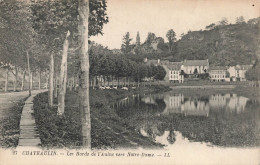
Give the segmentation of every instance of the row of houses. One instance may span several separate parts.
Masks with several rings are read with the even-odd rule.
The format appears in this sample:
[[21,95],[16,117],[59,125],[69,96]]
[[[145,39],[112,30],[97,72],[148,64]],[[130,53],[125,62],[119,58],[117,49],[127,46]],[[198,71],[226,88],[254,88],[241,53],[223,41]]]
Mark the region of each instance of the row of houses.
[[229,81],[227,82],[234,81],[246,81],[245,73],[253,66],[251,65],[238,65],[234,66],[231,66],[227,67],[223,66],[219,66],[211,67],[209,71],[209,74],[212,81]]
[[209,66],[209,62],[207,58],[207,60],[185,60],[181,62],[172,62],[165,60],[161,61],[160,59],[156,60],[149,60],[145,57],[144,62],[149,65],[152,64],[158,66],[156,65],[161,65],[166,71],[165,81],[176,82],[183,83],[184,81],[184,75],[188,75],[188,77],[192,77],[193,75],[197,75],[208,74],[211,81],[218,81],[216,82],[225,81],[246,81],[245,75],[246,71],[252,67],[252,65],[247,65],[225,66]]

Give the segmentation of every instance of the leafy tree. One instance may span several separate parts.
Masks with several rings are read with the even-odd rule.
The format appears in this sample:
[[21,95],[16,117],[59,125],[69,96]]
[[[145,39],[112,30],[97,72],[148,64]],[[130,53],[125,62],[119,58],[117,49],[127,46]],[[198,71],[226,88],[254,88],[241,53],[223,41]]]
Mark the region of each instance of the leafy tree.
[[151,82],[153,77],[154,77],[157,72],[157,67],[152,64],[153,65],[148,65],[147,68],[147,77],[150,78],[150,85],[151,87]]
[[198,72],[197,68],[195,68],[193,74],[198,74]]
[[121,49],[123,53],[127,54],[131,52],[130,43],[132,40],[130,37],[130,33],[128,31],[123,38],[123,41],[121,42],[123,42],[121,46]]
[[[72,1],[63,1],[65,2],[57,1],[41,1],[33,4],[31,6],[32,13],[33,15],[32,19],[33,23],[33,27],[41,39],[40,42],[46,46],[46,51],[49,51],[50,64],[49,69],[49,96],[48,100],[49,102],[49,106],[53,107],[53,103],[54,71],[54,54],[58,55],[62,48],[67,32],[75,32],[77,28],[77,19],[76,17],[77,13],[76,7]],[[67,8],[70,4],[71,8]]]
[[236,19],[236,23],[239,24],[245,23],[245,20],[243,16],[238,17]]
[[136,41],[136,46],[140,46],[140,37],[139,32],[137,32]]
[[215,28],[216,24],[214,23],[211,24],[207,26],[206,27],[207,30],[211,30]]
[[183,76],[186,74],[183,69],[182,71],[181,69],[180,75],[184,75]]
[[146,45],[150,46],[152,42],[152,41],[156,39],[156,37],[154,33],[149,32],[145,42]]
[[[25,2],[3,0],[0,3],[1,12],[0,10],[0,19],[3,25],[0,29],[1,38],[0,43],[0,48],[1,46],[0,52],[1,56],[0,57],[1,62],[5,65],[9,65],[8,70],[11,70],[15,77],[14,86],[14,90],[17,90],[18,74],[21,69],[25,73],[27,62],[28,53],[32,54],[36,54],[41,48],[35,44],[35,40],[32,39],[35,38],[36,34],[32,28],[30,17],[31,15],[29,7]],[[35,68],[35,58],[31,60],[31,66]],[[24,80],[23,78],[22,84]],[[30,95],[30,89],[29,92]]]
[[223,18],[219,21],[219,25],[222,26],[229,24],[228,23],[227,17],[226,19],[225,17]]
[[166,36],[168,40],[169,44],[169,52],[172,52],[173,48],[173,44],[176,40],[176,34],[173,29],[171,29],[167,32]]
[[91,148],[91,126],[90,115],[89,92],[89,65],[88,42],[88,36],[94,35],[102,33],[103,25],[108,22],[108,18],[106,15],[106,0],[78,0],[79,26],[78,25],[79,33],[79,37],[80,49],[79,53],[80,61],[80,76],[79,74],[80,79],[79,90],[79,98],[80,102],[79,109],[80,107],[82,126],[83,146],[88,147],[86,148]]
[[225,74],[228,79],[230,76],[229,70],[228,72],[227,70]]
[[159,80],[163,80],[164,79],[166,75],[166,71],[165,70],[162,66],[158,65],[160,66],[157,66],[157,72],[155,76],[155,79]]
[[258,60],[257,60],[252,68],[249,69],[245,74],[246,79],[252,81],[259,81],[260,79],[260,66]]

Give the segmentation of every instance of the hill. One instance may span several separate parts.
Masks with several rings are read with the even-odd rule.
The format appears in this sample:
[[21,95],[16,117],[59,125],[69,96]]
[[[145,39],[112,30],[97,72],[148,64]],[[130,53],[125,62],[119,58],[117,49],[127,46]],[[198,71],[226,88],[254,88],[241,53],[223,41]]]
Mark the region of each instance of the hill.
[[[225,25],[215,25],[210,27],[210,29],[202,31],[191,31],[186,34],[182,36],[182,38],[175,43],[173,52],[169,53],[167,48],[169,43],[160,42],[159,46],[165,48],[157,50],[153,48],[156,46],[150,46],[151,52],[150,50],[148,55],[147,53],[142,51],[139,55],[152,59],[156,58],[167,59],[171,61],[181,61],[185,59],[193,60],[196,59],[209,59],[210,65],[225,65],[246,64],[250,64],[254,62],[257,58],[257,48],[259,44],[259,31],[260,17],[258,18],[249,20],[247,23],[241,23]],[[147,44],[140,45],[146,48],[147,50]]]

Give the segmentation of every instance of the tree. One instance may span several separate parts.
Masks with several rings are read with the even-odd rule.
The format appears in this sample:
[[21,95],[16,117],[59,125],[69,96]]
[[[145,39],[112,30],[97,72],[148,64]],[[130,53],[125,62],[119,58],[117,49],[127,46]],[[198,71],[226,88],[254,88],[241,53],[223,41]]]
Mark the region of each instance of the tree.
[[164,79],[166,75],[166,71],[165,70],[162,66],[158,65],[160,66],[157,66],[157,72],[155,76],[155,79],[159,80],[163,80]]
[[60,87],[58,105],[58,115],[62,115],[64,114],[65,102],[65,98],[67,83],[67,58],[69,43],[68,38],[70,35],[70,31],[68,31],[66,36],[64,45],[63,52],[62,60],[60,72]]
[[90,115],[89,94],[89,67],[88,46],[88,28],[89,8],[89,1],[87,0],[79,0],[79,5],[78,9],[79,15],[79,36],[80,46],[81,48],[79,53],[80,59],[80,72],[79,79],[80,77],[79,92],[79,98],[80,104],[79,106],[81,115],[82,131],[82,142],[83,146],[90,149],[91,147],[91,128]]
[[211,30],[215,28],[216,24],[215,26],[215,23],[213,23],[207,26],[206,27],[207,30]]
[[80,81],[79,86],[79,107],[81,115],[82,131],[82,145],[87,148],[91,148],[91,125],[90,116],[89,93],[89,67],[88,44],[88,36],[93,35],[102,34],[102,29],[104,24],[108,22],[108,18],[106,15],[106,0],[78,0],[79,25],[78,27],[79,35],[79,45],[80,49],[79,52],[80,66],[79,77]]
[[166,36],[168,40],[169,44],[169,52],[172,52],[173,50],[173,44],[176,40],[176,34],[173,29],[171,29],[167,32]]
[[252,68],[249,69],[245,74],[246,79],[252,81],[259,81],[260,79],[260,66],[258,60],[257,60]]
[[239,24],[245,23],[245,20],[243,16],[238,17],[236,19],[236,23]]
[[185,74],[184,70],[181,70],[180,75],[184,76],[186,73]]
[[131,52],[130,43],[132,40],[130,37],[130,33],[128,31],[123,38],[123,41],[121,42],[123,42],[121,46],[121,49],[123,53],[127,54]]
[[219,25],[222,26],[229,24],[228,23],[227,17],[226,19],[225,17],[223,18],[219,21]]
[[154,69],[152,69],[156,66],[152,65],[148,65],[147,68],[147,77],[150,78],[150,87],[151,85],[152,77],[154,77]]
[[198,72],[197,68],[195,68],[193,74],[198,74]]
[[145,44],[148,46],[150,46],[152,42],[152,41],[156,39],[156,35],[153,33],[149,32],[146,39]]
[[146,65],[142,64],[141,66],[140,64],[140,79],[144,79],[146,76],[147,78],[148,72]]
[[137,32],[136,41],[136,46],[140,46],[140,37],[139,32]]
[[[8,69],[13,73],[15,77],[14,84],[14,90],[17,90],[18,75],[21,69],[24,74],[26,69],[27,63],[27,58],[29,53],[31,54],[30,56],[31,66],[35,68],[35,60],[33,56],[37,53],[37,49],[41,50],[41,47],[37,46],[34,39],[37,35],[32,27],[31,21],[30,16],[31,18],[31,12],[28,4],[24,2],[2,0],[0,3],[1,12],[0,10],[0,18],[1,22],[4,22],[4,26],[0,27],[0,32],[1,36],[0,45],[1,46],[0,53],[1,54],[0,59],[5,65],[9,65]],[[22,83],[23,85],[25,75],[23,77]],[[23,89],[23,87],[20,88]]]
[[230,72],[228,71],[226,71],[225,76],[226,78],[230,78]]

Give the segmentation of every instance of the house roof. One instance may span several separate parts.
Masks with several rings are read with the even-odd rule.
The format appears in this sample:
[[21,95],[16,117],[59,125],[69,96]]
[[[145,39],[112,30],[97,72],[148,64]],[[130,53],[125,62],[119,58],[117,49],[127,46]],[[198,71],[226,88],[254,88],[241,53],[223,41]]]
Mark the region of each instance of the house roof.
[[172,62],[169,64],[165,66],[170,70],[180,70],[182,65],[182,62]]
[[247,70],[251,68],[253,66],[251,65],[236,65],[235,68],[237,70]]
[[183,62],[171,62],[167,60],[163,60],[159,62],[161,63],[159,64],[166,65],[170,65],[183,64]]
[[184,60],[183,65],[186,66],[208,66],[209,64],[208,60]]
[[227,70],[229,68],[226,66],[212,66],[208,69],[211,71],[212,70]]
[[144,62],[148,65],[153,65],[151,64],[156,65],[160,64],[160,61],[159,60],[147,60],[147,62]]

